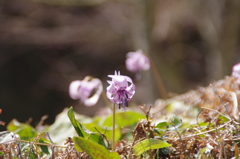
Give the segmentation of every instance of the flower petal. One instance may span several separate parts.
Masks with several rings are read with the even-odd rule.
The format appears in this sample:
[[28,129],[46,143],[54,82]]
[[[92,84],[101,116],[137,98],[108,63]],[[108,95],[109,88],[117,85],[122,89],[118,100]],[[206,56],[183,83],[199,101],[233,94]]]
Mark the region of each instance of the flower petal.
[[124,110],[126,110],[125,108],[127,105],[128,101],[132,98],[135,93],[135,86],[132,81],[132,79],[127,76],[120,75],[120,72],[116,73],[116,71],[115,70],[115,75],[109,75],[110,78],[112,78],[112,81],[107,83],[111,84],[107,87],[107,90],[106,95],[108,99],[112,102],[116,103],[117,104],[121,104],[121,108]]
[[118,90],[125,89],[128,85],[127,81],[125,77],[125,76],[118,75],[120,76],[115,76],[117,77],[113,78],[114,87],[115,85],[116,89],[120,89]]
[[[102,83],[99,79],[95,78],[90,78],[88,75],[84,80],[80,81],[81,80],[74,81],[70,84],[69,89],[69,93],[71,98],[74,99],[78,99],[82,102],[87,106],[92,106],[96,104],[100,96],[103,89],[102,87]],[[91,93],[95,90],[94,95],[90,97]]]
[[102,84],[102,82],[98,79],[95,78],[93,79],[90,81],[89,80],[89,84],[90,82],[93,88],[92,89],[93,92],[93,89],[97,89],[96,90],[95,94],[91,97],[84,100],[84,104],[87,106],[92,106],[96,104],[101,94],[103,89]]
[[235,65],[234,64],[232,71],[232,75],[233,77],[237,78],[238,82],[240,82],[240,63],[239,63]]
[[148,58],[148,57],[143,54],[142,50],[138,50],[135,52],[129,52],[126,57],[127,57],[126,62],[125,60],[126,66],[126,67],[129,71],[133,72],[137,72],[141,70],[148,70],[150,67],[150,62]]
[[69,94],[72,99],[80,99],[79,93],[79,89],[81,85],[82,81],[78,80],[71,82],[71,83],[69,87]]
[[116,94],[117,93],[117,89],[115,87],[113,83],[111,84],[107,87],[107,92],[111,93],[112,94]]

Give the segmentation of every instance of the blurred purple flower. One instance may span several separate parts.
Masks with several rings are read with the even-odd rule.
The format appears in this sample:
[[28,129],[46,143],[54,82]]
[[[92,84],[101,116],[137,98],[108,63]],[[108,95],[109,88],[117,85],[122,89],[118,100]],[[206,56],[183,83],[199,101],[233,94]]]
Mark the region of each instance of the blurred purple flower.
[[115,75],[109,75],[108,77],[112,78],[112,81],[106,81],[110,84],[107,88],[107,90],[106,95],[109,100],[114,103],[119,104],[119,110],[122,106],[123,111],[126,111],[126,106],[128,106],[128,101],[132,98],[135,93],[135,86],[130,78],[127,76],[120,75],[120,73],[119,71],[117,75],[117,73],[115,70]]
[[127,54],[127,58],[125,62],[126,62],[126,67],[129,71],[134,72],[139,72],[141,70],[148,70],[150,67],[150,62],[148,58],[149,57],[147,57],[143,54],[142,50],[138,50],[135,52],[130,52]]
[[232,69],[232,76],[236,78],[237,78],[238,82],[240,82],[240,63],[239,63],[235,65],[234,65]]
[[[94,78],[90,80],[90,79],[89,75],[82,80],[83,81],[78,80],[71,82],[70,86],[69,87],[69,94],[72,99],[79,99],[81,103],[82,102],[87,106],[92,106],[96,104],[101,94],[103,89],[102,87],[102,83],[99,79],[95,78]],[[89,96],[93,93],[95,93],[91,96]]]

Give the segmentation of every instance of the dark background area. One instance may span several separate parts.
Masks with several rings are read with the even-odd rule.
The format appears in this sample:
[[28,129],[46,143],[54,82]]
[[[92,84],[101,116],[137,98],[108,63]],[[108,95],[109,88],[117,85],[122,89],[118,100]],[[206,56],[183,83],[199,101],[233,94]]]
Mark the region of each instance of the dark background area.
[[[212,81],[221,79],[226,75],[230,75],[232,66],[240,61],[239,46],[240,2],[236,0],[230,1],[223,0],[206,2],[202,0],[171,1],[159,0],[146,1],[142,0],[128,1],[120,0],[116,1],[98,0],[93,1],[61,0],[46,1],[16,0],[2,0],[0,6],[0,107],[3,111],[0,118],[7,123],[14,118],[25,123],[31,116],[33,120],[31,125],[36,125],[43,115],[50,115],[45,123],[51,124],[54,120],[56,115],[66,107],[73,106],[78,113],[92,116],[105,105],[101,98],[95,107],[86,107],[70,98],[68,94],[68,86],[72,80],[82,80],[85,76],[90,75],[102,80],[105,89],[107,85],[107,75],[112,74],[118,69],[122,74],[130,76],[136,84],[136,94],[132,100],[138,104],[147,103],[154,103],[154,99],[161,98],[156,89],[156,84],[150,71],[143,72],[141,81],[136,81],[134,74],[127,71],[125,67],[126,53],[141,49],[153,59],[161,75],[167,91],[175,93],[183,93],[198,86],[206,86]],[[6,129],[2,125],[1,130]]]

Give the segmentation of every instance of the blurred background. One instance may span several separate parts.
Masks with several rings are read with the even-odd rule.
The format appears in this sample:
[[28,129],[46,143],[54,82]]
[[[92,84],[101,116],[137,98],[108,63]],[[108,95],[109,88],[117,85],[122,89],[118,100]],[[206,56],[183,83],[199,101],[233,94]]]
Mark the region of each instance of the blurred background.
[[[74,80],[82,80],[85,76],[90,75],[102,80],[105,90],[109,74],[114,74],[114,70],[119,70],[122,74],[130,76],[136,85],[136,94],[132,101],[138,104],[152,104],[156,99],[161,97],[156,89],[156,84],[150,71],[142,72],[142,78],[137,81],[134,74],[127,71],[125,65],[126,54],[131,51],[142,50],[154,60],[167,91],[180,94],[200,86],[206,86],[213,81],[221,79],[231,74],[232,66],[240,61],[239,45],[240,25],[240,0],[213,0],[209,1],[199,0],[173,0],[169,1],[161,0],[83,0],[0,0],[0,107],[3,111],[0,116],[0,120],[7,123],[15,117],[21,122],[25,122],[32,118],[32,125],[36,125],[42,116],[47,114],[49,116],[45,123],[50,124],[54,122],[55,116],[66,107],[73,106],[76,112],[92,116],[106,105],[101,98],[95,107],[86,107],[77,101],[72,100],[69,96],[68,89],[70,82]],[[6,127],[0,126],[1,131]]]

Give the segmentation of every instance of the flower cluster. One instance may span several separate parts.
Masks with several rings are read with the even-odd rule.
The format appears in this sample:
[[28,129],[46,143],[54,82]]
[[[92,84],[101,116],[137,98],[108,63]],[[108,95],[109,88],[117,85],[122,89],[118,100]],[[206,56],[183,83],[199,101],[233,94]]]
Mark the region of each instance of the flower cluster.
[[[102,93],[103,88],[102,87],[102,83],[99,79],[95,78],[92,79],[88,76],[81,80],[83,81],[77,80],[72,82],[69,87],[69,94],[72,99],[78,99],[82,102],[87,106],[92,106],[96,104],[99,98],[101,93]],[[93,94],[92,96],[90,95]]]
[[143,54],[142,50],[138,50],[135,52],[130,52],[127,54],[127,58],[125,62],[126,63],[126,67],[129,71],[134,72],[139,72],[141,70],[148,70],[150,67],[150,62],[148,58],[149,57],[147,57]]
[[126,110],[126,106],[128,106],[128,101],[132,98],[135,93],[135,86],[130,78],[127,76],[120,75],[120,72],[117,73],[115,70],[115,75],[109,75],[108,77],[112,78],[112,80],[110,81],[106,81],[110,84],[107,88],[106,96],[110,101],[119,105],[119,109],[122,108],[124,112]]

